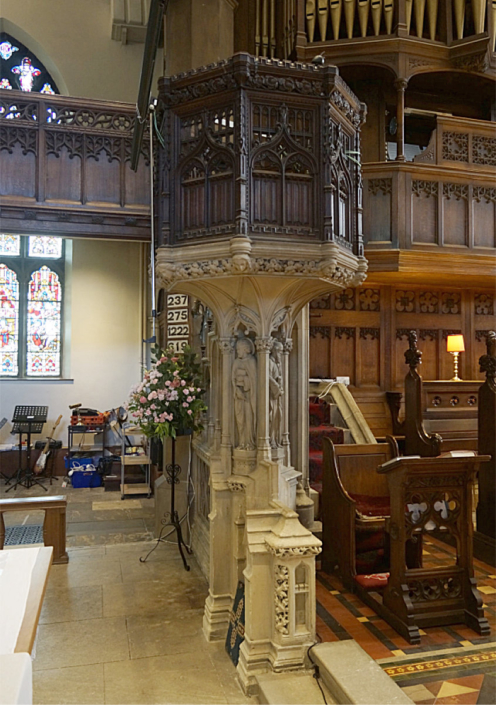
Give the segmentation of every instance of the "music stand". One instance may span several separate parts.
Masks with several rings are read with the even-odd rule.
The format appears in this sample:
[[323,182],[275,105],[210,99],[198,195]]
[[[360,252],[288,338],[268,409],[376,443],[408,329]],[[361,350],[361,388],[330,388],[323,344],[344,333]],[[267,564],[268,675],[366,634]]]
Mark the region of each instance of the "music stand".
[[[48,412],[48,406],[27,406],[23,405],[15,407],[14,413],[12,421],[13,425],[12,433],[19,434],[19,467],[16,476],[15,484],[8,488],[6,492],[10,491],[20,485],[28,489],[37,484],[46,491],[48,490],[34,475],[31,465],[31,434],[41,434],[43,426],[46,421]],[[22,438],[23,434],[27,434],[26,459],[26,463],[24,468],[22,461]]]

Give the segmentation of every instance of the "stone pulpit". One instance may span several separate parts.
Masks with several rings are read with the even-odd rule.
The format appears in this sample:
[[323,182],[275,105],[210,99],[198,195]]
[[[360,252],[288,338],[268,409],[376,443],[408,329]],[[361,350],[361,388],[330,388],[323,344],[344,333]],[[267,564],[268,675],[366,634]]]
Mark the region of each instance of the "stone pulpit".
[[363,282],[367,266],[363,256],[360,134],[365,108],[340,77],[337,68],[255,58],[238,53],[229,60],[161,80],[158,111],[163,144],[159,151],[156,187],[160,241],[156,256],[158,283],[167,292],[186,293],[200,301],[211,316],[205,341],[205,362],[210,382],[208,415],[205,432],[194,440],[194,474],[205,496],[199,497],[192,540],[208,571],[210,593],[205,606],[204,631],[208,639],[225,639],[238,580],[244,583],[246,621],[237,670],[246,692],[254,692],[256,674],[262,671],[300,668],[315,634],[315,557],[320,551],[320,541],[299,522],[294,508],[297,482],[306,473],[308,453],[308,323],[304,308],[312,298]]

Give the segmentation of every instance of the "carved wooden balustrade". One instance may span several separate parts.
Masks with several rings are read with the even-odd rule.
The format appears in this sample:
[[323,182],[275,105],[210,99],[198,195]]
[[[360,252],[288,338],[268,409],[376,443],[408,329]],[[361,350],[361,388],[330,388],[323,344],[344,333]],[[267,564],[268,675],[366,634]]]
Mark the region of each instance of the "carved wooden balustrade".
[[368,248],[399,248],[424,247],[462,248],[475,252],[493,254],[496,246],[495,218],[496,198],[496,125],[488,122],[438,116],[436,128],[426,149],[409,162],[368,163],[363,165],[364,193],[364,231]]
[[428,66],[432,63],[451,61],[459,68],[483,71],[493,62],[491,55],[495,50],[496,28],[496,5],[490,0],[283,0],[240,0],[237,12],[239,24],[248,25],[252,28],[248,38],[244,32],[238,32],[238,47],[264,57],[295,58],[306,61],[325,48],[325,58],[332,61],[338,58],[340,64],[353,59],[365,41],[370,62],[394,66],[398,73],[404,73],[395,57],[399,49],[410,55],[407,59],[410,69]]
[[2,90],[0,97],[0,201],[2,230],[7,232],[46,233],[72,236],[94,236],[139,239],[148,239],[150,226],[149,209],[149,171],[146,154],[135,174],[130,168],[130,156],[135,108],[129,104]]
[[231,59],[161,81],[160,97],[163,109],[162,130],[166,147],[161,152],[162,244],[177,245],[243,235],[263,240],[334,242],[360,257],[363,251],[362,234],[361,179],[358,158],[360,147],[360,127],[364,107],[341,79],[336,67],[323,67],[260,59],[239,53]]

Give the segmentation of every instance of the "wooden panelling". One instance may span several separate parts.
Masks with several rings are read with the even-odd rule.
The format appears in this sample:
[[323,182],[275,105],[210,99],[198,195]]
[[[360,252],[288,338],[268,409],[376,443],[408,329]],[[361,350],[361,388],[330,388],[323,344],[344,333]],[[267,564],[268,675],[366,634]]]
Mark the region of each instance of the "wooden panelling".
[[357,289],[350,289],[315,300],[310,305],[310,377],[350,376],[350,389],[375,434],[382,435],[391,431],[388,409],[385,400],[385,391],[403,390],[403,381],[409,367],[405,364],[404,353],[408,349],[407,332],[413,329],[417,332],[419,349],[423,352],[420,372],[424,380],[449,380],[453,375],[453,358],[446,350],[447,335],[454,333],[464,333],[466,352],[460,355],[460,375],[465,380],[483,380],[483,375],[479,372],[478,359],[485,351],[485,333],[496,328],[496,293],[492,290],[459,289],[452,287],[407,286],[402,288],[395,286],[365,285]]
[[150,198],[148,153],[149,147],[145,139],[137,174],[132,172],[129,165],[135,110],[132,105],[33,93],[28,96],[19,91],[1,91],[0,102],[0,206],[2,210],[2,227],[6,232],[47,233],[52,235],[108,237],[149,239],[149,202]]

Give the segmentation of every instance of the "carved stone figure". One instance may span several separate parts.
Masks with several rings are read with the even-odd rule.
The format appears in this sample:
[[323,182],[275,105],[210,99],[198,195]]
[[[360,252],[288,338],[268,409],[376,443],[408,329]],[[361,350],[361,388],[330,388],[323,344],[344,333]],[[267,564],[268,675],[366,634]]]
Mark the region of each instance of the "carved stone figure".
[[234,392],[234,408],[236,425],[238,433],[238,449],[247,450],[252,450],[256,448],[256,435],[255,430],[256,408],[257,362],[254,353],[254,343],[248,338],[240,338],[236,343],[236,356],[232,369],[232,381]]
[[283,345],[280,341],[276,340],[273,344],[269,360],[269,417],[270,437],[271,447],[276,448],[281,446],[283,409],[283,396],[284,392],[283,385],[283,380],[282,361],[281,357],[283,350]]

